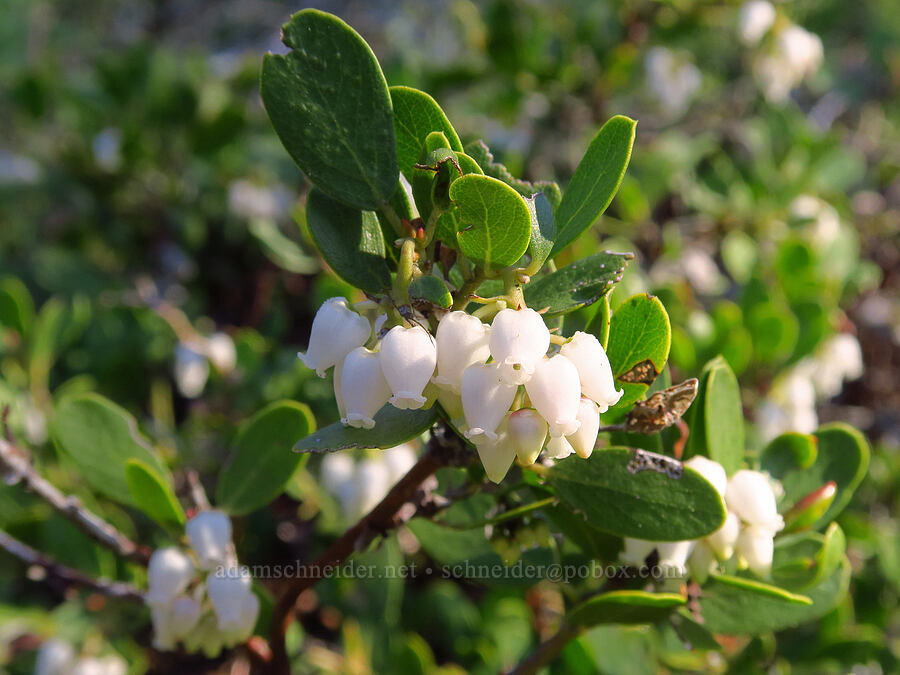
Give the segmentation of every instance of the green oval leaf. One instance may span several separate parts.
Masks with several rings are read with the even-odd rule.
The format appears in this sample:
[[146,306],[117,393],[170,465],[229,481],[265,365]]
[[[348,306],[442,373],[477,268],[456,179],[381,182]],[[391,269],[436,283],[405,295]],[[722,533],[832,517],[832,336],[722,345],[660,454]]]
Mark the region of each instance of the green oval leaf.
[[125,469],[125,474],[127,485],[136,506],[154,520],[162,525],[183,525],[186,521],[186,514],[177,499],[170,484],[154,469],[146,463],[138,459],[131,459],[126,462]]
[[384,235],[376,215],[370,211],[360,211],[332,199],[317,189],[312,189],[307,200],[306,213],[310,234],[323,257],[336,274],[352,285],[372,293],[381,293],[391,285],[390,269],[386,259]]
[[817,619],[831,610],[847,592],[850,579],[850,564],[844,556],[831,575],[799,596],[779,588],[745,579],[736,582],[734,577],[713,576],[703,588],[699,603],[705,627],[714,632],[733,635],[742,634],[754,635],[765,632],[779,630]]
[[527,204],[521,195],[498,179],[476,174],[469,174],[454,181],[450,187],[449,197],[459,209],[460,230],[457,234],[457,241],[463,253],[475,262],[491,267],[504,267],[512,265],[518,261],[527,249],[531,233],[531,216]]
[[375,416],[375,428],[365,429],[345,426],[338,422],[323,428],[295,443],[294,452],[306,452],[323,453],[352,448],[374,448],[389,449],[417,437],[432,427],[437,420],[437,409],[400,410],[387,403]]
[[418,163],[425,145],[425,139],[429,133],[437,131],[442,132],[447,140],[449,149],[462,153],[463,147],[456,132],[443,111],[434,99],[425,92],[406,86],[394,86],[389,89],[393,105],[393,117],[400,170],[408,180],[412,181],[414,163]]
[[595,302],[606,295],[621,278],[627,264],[634,256],[630,253],[615,253],[607,251],[589,256],[549,274],[537,277],[525,286],[524,293],[527,304],[536,309],[546,309],[545,316],[556,316],[571,312]]
[[595,596],[577,605],[568,612],[567,620],[573,624],[588,627],[605,624],[650,624],[663,619],[676,609],[686,603],[685,597],[679,594],[663,592],[656,593],[641,591],[623,590],[605,593]]
[[[699,538],[718,529],[725,520],[725,508],[721,498],[713,486],[697,473],[674,459],[648,453],[636,456],[637,451],[625,447],[595,451],[588,460],[560,461],[549,471],[549,481],[559,499],[573,510],[583,513],[588,522],[596,528],[622,536],[658,541],[676,541]],[[646,467],[637,461],[642,455],[652,460]]]
[[423,300],[439,307],[448,308],[452,305],[452,296],[446,284],[440,279],[432,275],[426,275],[415,279],[410,283],[409,290],[410,297],[416,299]]
[[642,293],[629,298],[617,308],[610,321],[610,333],[607,351],[617,386],[625,390],[619,402],[604,415],[604,421],[612,421],[622,416],[634,402],[643,397],[649,387],[666,365],[671,342],[671,330],[668,314],[658,298]]
[[57,445],[70,458],[80,471],[85,482],[96,491],[122,503],[137,506],[126,478],[126,465],[129,459],[138,459],[167,480],[169,473],[157,457],[148,441],[139,433],[135,419],[125,410],[97,394],[90,393],[67,397],[58,406],[52,428],[52,435]]
[[615,116],[605,123],[592,140],[563,195],[562,200],[556,212],[558,234],[553,249],[553,254],[559,252],[578,237],[598,219],[610,204],[619,187],[628,165],[635,136],[636,121],[623,116]]
[[218,506],[235,515],[248,513],[267,504],[279,495],[305,457],[291,451],[298,438],[303,438],[315,428],[315,420],[309,408],[304,404],[291,401],[280,401],[271,404],[252,417],[241,431],[236,442],[236,448],[228,465],[219,477],[216,501]]
[[688,438],[686,458],[698,454],[705,455],[722,465],[729,476],[741,467],[745,453],[744,436],[744,421],[740,390],[736,377],[725,359],[719,356],[706,364],[703,370],[696,399],[690,408],[689,425],[691,432]]
[[788,471],[796,468],[807,469],[814,464],[818,453],[816,438],[812,435],[795,432],[788,432],[773,439],[763,450],[761,456],[761,463],[764,469],[774,476],[784,475]]
[[17,331],[24,339],[30,327],[34,316],[34,304],[28,289],[22,281],[15,277],[7,277],[0,281],[0,328],[7,328]]
[[285,148],[313,183],[332,198],[362,210],[376,210],[390,199],[396,186],[399,172],[390,92],[378,62],[367,43],[352,28],[335,16],[312,8],[295,13],[283,28],[283,43],[292,50],[284,55],[267,54],[264,59],[261,80],[261,94],[268,115]]
[[528,205],[531,216],[531,236],[528,248],[528,252],[531,257],[530,269],[536,272],[541,268],[550,255],[556,235],[556,226],[552,206],[544,193],[538,193],[526,198],[526,204]]
[[[813,435],[816,442],[815,460],[811,465],[803,466],[789,461],[785,452],[776,452],[777,445],[768,447],[761,457],[763,469],[782,482],[784,496],[780,504],[780,509],[783,513],[793,507],[799,500],[831,481],[837,485],[837,491],[834,500],[828,508],[814,524],[813,530],[833,521],[851,499],[854,491],[866,474],[870,455],[869,447],[865,438],[859,431],[844,423],[832,423],[819,428]],[[805,465],[806,455],[798,455],[801,463]]]

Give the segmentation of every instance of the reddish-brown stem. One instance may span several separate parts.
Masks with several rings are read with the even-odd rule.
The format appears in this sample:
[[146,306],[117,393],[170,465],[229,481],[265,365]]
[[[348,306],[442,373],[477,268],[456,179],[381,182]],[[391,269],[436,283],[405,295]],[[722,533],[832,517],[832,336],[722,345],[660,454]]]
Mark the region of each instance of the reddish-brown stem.
[[413,500],[419,487],[438,469],[454,462],[453,452],[463,447],[462,441],[454,437],[448,438],[439,432],[431,440],[425,453],[409,471],[390,491],[377,506],[346,532],[313,562],[307,565],[283,591],[273,611],[271,622],[270,648],[272,652],[271,671],[280,675],[289,672],[288,656],[285,647],[285,635],[293,619],[297,600],[301,593],[332,574],[356,551],[367,545],[374,536],[385,534],[400,524],[397,515],[403,505]]

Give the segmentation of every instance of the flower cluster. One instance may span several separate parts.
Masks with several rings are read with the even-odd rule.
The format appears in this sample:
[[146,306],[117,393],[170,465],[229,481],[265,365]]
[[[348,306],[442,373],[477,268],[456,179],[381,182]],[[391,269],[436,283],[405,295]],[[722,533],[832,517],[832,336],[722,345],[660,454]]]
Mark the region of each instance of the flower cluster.
[[71,644],[63,640],[54,638],[44,641],[38,651],[34,668],[34,675],[125,675],[128,669],[126,661],[120,656],[112,654],[101,657],[77,655]]
[[323,459],[320,469],[321,484],[339,501],[346,520],[356,521],[377,505],[394,485],[410,470],[417,460],[416,444],[412,442],[379,452],[375,455],[356,462],[348,453],[340,452],[331,453]]
[[259,610],[259,600],[251,589],[251,579],[246,568],[238,567],[231,538],[231,521],[222,511],[208,510],[199,513],[186,524],[186,532],[191,551],[186,552],[174,546],[156,550],[151,557],[148,569],[148,590],[144,600],[150,608],[154,630],[154,645],[157,649],[172,650],[180,641],[188,652],[201,651],[210,658],[216,656],[223,647],[231,647],[247,639],[255,626]]
[[756,54],[753,66],[755,75],[769,101],[778,102],[787,99],[792,89],[814,74],[822,63],[824,54],[821,39],[816,35],[785,19],[779,21],[775,7],[767,0],[748,0],[740,9],[738,31],[743,42],[748,45],[755,45],[770,33],[772,38],[766,49]]
[[777,511],[776,495],[769,477],[761,472],[746,470],[737,471],[729,480],[724,469],[719,463],[702,456],[695,456],[684,463],[708,480],[725,500],[727,515],[723,524],[718,530],[699,540],[668,542],[656,542],[626,538],[624,551],[620,557],[626,562],[640,566],[654,549],[658,552],[660,566],[681,569],[687,565],[694,577],[703,579],[717,563],[724,563],[737,554],[739,566],[749,568],[756,576],[767,577],[770,573],[773,559],[774,537],[784,526],[784,521]]
[[616,389],[608,356],[595,336],[579,331],[550,356],[551,335],[540,314],[532,309],[501,309],[488,326],[479,318],[461,311],[450,311],[441,318],[434,337],[420,325],[391,327],[378,339],[385,320],[382,316],[372,322],[351,309],[343,298],[331,298],[320,309],[313,322],[308,352],[298,354],[305,365],[323,376],[334,365],[334,391],[343,424],[367,429],[375,427],[375,415],[387,402],[399,409],[418,409],[431,402],[425,388],[432,384],[431,393],[460,431],[476,447],[489,478],[500,483],[517,455],[523,464],[533,463],[545,446],[549,458],[562,458],[574,452],[588,458],[596,441],[602,413],[619,400],[623,392]]
[[230,336],[224,333],[216,333],[207,338],[196,336],[187,341],[179,342],[175,350],[174,379],[179,392],[186,398],[197,398],[202,394],[210,374],[210,362],[223,376],[231,373],[236,366],[237,356],[235,345]]
[[861,347],[856,337],[849,333],[839,333],[822,343],[814,354],[804,358],[775,381],[767,397],[760,402],[757,411],[757,426],[764,441],[768,441],[783,433],[790,431],[810,433],[818,427],[816,399],[828,399],[840,393],[845,381],[852,381],[862,376],[864,369]]

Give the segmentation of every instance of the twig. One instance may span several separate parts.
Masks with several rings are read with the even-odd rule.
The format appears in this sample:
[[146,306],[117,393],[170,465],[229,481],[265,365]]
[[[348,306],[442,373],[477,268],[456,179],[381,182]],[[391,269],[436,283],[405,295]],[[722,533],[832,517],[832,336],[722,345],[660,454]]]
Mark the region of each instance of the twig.
[[44,569],[49,576],[63,581],[67,583],[96,591],[112,598],[138,601],[143,602],[143,593],[135,587],[126,583],[106,580],[101,578],[95,578],[59,563],[52,558],[32,548],[26,544],[12,537],[4,531],[0,530],[0,547],[30,566],[38,566]]
[[0,439],[0,472],[5,473],[13,482],[21,481],[25,487],[40,497],[59,513],[74,524],[91,538],[123,557],[145,565],[149,560],[149,551],[132,541],[112,525],[84,507],[76,497],[65,495],[36,472],[27,453],[19,447],[4,439]]
[[564,621],[558,632],[549,639],[538,646],[534,652],[516,666],[508,675],[533,675],[549,664],[556,658],[569,642],[579,636],[584,628],[572,625]]
[[270,646],[273,654],[271,670],[278,674],[290,672],[285,645],[285,635],[293,619],[296,602],[301,593],[335,572],[349,556],[369,543],[374,536],[387,533],[399,524],[398,513],[402,507],[413,499],[420,486],[441,467],[459,463],[461,453],[466,451],[463,442],[454,435],[439,427],[434,433],[423,456],[372,510],[347,531],[320,556],[302,570],[281,595],[273,611],[271,622]]
[[191,499],[198,510],[207,510],[211,509],[211,505],[199,477],[198,473],[192,469],[186,470],[186,479],[190,488]]

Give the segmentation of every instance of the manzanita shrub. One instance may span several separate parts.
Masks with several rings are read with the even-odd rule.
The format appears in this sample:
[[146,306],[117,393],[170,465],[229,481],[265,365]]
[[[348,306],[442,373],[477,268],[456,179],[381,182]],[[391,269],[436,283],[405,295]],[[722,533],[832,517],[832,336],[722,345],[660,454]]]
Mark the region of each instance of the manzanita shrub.
[[[335,296],[322,302],[301,361],[331,385],[341,420],[318,430],[306,404],[284,401],[267,406],[244,425],[210,500],[196,480],[187,511],[173,489],[172,471],[126,411],[96,394],[72,392],[61,398],[50,432],[62,456],[97,496],[144,514],[163,534],[141,543],[59,491],[40,474],[12,433],[0,440],[4,475],[36,493],[126,565],[129,581],[111,581],[68,568],[2,531],[2,547],[59,580],[147,606],[155,650],[215,658],[232,647],[246,650],[258,671],[287,672],[303,657],[304,641],[290,638],[305,593],[374,551],[400,527],[445,575],[480,585],[525,588],[550,582],[564,599],[543,622],[529,657],[497,666],[517,673],[591,671],[575,639],[596,625],[650,625],[686,646],[685,668],[740,666],[739,636],[752,637],[812,622],[833,609],[847,592],[850,572],[844,533],[834,521],[866,473],[870,451],[862,434],[842,423],[778,435],[759,452],[748,453],[739,383],[727,360],[715,354],[691,379],[672,384],[667,366],[673,334],[664,302],[644,293],[609,302],[634,255],[601,249],[558,268],[554,260],[596,222],[611,202],[627,171],[637,124],[626,116],[611,117],[593,137],[565,191],[553,182],[530,183],[513,176],[479,139],[464,144],[437,102],[423,91],[388,84],[367,42],[339,18],[313,9],[295,14],[282,30],[287,53],[264,57],[260,87],[265,108],[286,150],[312,183],[304,217],[312,240],[333,273],[361,292],[358,302]],[[292,578],[254,578],[232,541],[232,522],[270,503],[286,491],[304,497],[291,479],[314,454],[326,454],[320,465],[321,483],[341,500],[350,526],[320,555],[301,562]],[[192,342],[195,353],[226,372],[235,356],[210,340]],[[426,671],[419,650],[408,644],[391,652],[400,672]],[[57,645],[43,653],[45,673],[74,669],[73,655]],[[54,310],[58,331],[78,316],[75,308]],[[399,548],[391,544],[390,564],[403,565]]]

